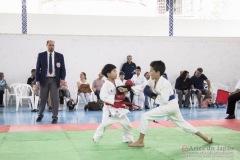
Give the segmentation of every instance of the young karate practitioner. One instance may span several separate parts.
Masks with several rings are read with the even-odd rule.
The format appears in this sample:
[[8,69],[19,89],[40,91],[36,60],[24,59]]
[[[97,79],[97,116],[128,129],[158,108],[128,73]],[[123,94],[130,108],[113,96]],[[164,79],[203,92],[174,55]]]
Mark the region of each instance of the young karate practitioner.
[[[144,84],[146,81],[145,77],[141,74],[141,67],[137,66],[136,69],[136,74],[134,75],[133,76],[131,80],[135,85],[135,86]],[[133,104],[134,104],[140,107],[140,109],[143,109],[144,105],[144,103],[145,97],[143,92],[135,92],[134,95],[133,100]]]
[[107,128],[109,126],[114,123],[118,123],[122,126],[123,132],[123,142],[133,142],[133,140],[132,129],[131,124],[126,114],[130,111],[129,110],[124,108],[126,107],[126,106],[120,103],[125,99],[125,94],[116,94],[116,87],[115,80],[117,76],[116,66],[115,66],[111,64],[106,64],[102,70],[102,73],[107,79],[103,85],[100,92],[100,99],[104,102],[104,106],[102,110],[103,112],[102,118],[102,122],[97,129],[93,137],[93,141],[95,142],[99,142],[102,137],[104,132]]
[[119,79],[117,79],[115,80],[116,86],[121,86],[125,85],[126,81],[124,78],[125,78],[125,73],[121,71],[120,71],[119,75]]
[[[201,138],[205,141],[209,143],[213,143],[212,138],[209,138],[204,135],[200,132],[194,127],[190,124],[184,120],[179,109],[178,103],[176,99],[171,85],[169,81],[162,77],[162,73],[163,75],[165,71],[165,64],[161,61],[153,61],[150,65],[150,71],[151,79],[146,83],[142,85],[132,87],[132,90],[134,90],[134,92],[144,91],[145,94],[154,99],[155,99],[155,103],[160,105],[160,107],[155,108],[143,114],[140,121],[139,130],[140,133],[139,138],[136,142],[129,144],[130,147],[143,147],[144,145],[144,138],[147,131],[148,124],[155,119],[166,116],[175,124],[186,132],[193,133]],[[125,88],[119,88],[122,92],[128,90]]]

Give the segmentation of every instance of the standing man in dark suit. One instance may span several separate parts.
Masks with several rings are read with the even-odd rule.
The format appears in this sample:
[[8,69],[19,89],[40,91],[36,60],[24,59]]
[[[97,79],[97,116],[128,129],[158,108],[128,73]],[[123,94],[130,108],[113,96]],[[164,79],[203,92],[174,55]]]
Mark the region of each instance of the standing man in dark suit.
[[47,51],[40,53],[39,53],[37,61],[36,70],[36,83],[37,87],[40,86],[40,105],[38,117],[35,121],[39,122],[41,121],[44,115],[43,114],[46,104],[48,97],[49,91],[50,93],[51,100],[52,106],[52,123],[56,125],[58,118],[59,97],[58,88],[60,87],[60,83],[64,84],[65,80],[66,72],[65,68],[64,59],[63,55],[59,53],[54,51],[54,47],[55,43],[53,40],[48,40],[47,43]]
[[[123,71],[125,74],[125,80],[127,80],[131,79],[136,72],[135,69],[136,71],[136,64],[132,62],[132,57],[133,56],[129,55],[127,57],[127,62],[123,64],[121,71]],[[132,103],[133,100],[133,95],[134,95],[132,91],[130,91],[130,97]]]

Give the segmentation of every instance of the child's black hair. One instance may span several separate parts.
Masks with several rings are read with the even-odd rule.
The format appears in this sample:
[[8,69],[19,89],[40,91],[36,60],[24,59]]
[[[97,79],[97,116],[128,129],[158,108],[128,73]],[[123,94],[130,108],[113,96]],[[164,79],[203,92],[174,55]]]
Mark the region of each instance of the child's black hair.
[[119,77],[121,75],[125,76],[125,73],[122,71],[119,72]]
[[150,72],[145,72],[144,75],[146,78],[146,75]]
[[199,67],[198,69],[197,67],[197,72],[198,70],[201,74],[203,71],[203,69]]
[[163,63],[160,59],[159,61],[152,61],[150,65],[153,69],[154,70],[157,72],[158,71],[159,71],[161,76],[162,75],[165,73],[165,68],[166,70],[165,66],[164,61]]
[[101,72],[106,78],[108,78],[107,75],[107,73],[111,73],[112,70],[116,69],[116,66],[112,64],[106,64],[103,68]]
[[141,67],[139,66],[137,66],[136,69],[139,69],[141,72]]

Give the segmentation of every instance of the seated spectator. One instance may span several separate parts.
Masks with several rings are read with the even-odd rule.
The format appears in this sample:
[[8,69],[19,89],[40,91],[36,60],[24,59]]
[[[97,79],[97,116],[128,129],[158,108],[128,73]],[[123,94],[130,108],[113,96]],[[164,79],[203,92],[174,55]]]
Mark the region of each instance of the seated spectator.
[[[32,82],[32,86],[34,93],[36,96],[40,96],[40,87],[37,87],[36,84],[36,79]],[[49,113],[50,112],[52,112],[52,107],[51,102],[50,91],[49,93],[47,103]],[[32,110],[32,112],[35,112],[39,110],[40,109],[34,110],[36,109]]]
[[3,96],[5,92],[5,89],[8,89],[9,92],[11,92],[11,90],[9,86],[7,84],[6,80],[4,78],[4,73],[0,72],[0,107],[4,107],[3,102]]
[[[32,86],[34,94],[34,95],[39,96],[40,96],[40,87],[37,87],[36,84],[36,79],[34,79],[33,83],[32,81]],[[50,91],[49,93],[47,103],[49,113],[50,112],[52,112],[52,107],[51,102]],[[37,109],[33,109],[32,112],[36,112],[40,109],[37,107]]]
[[[116,87],[121,86],[125,86],[126,81],[125,78],[125,73],[122,71],[120,71],[119,74],[119,79],[116,79],[115,81]],[[128,92],[125,93],[126,98],[130,99],[130,93]]]
[[[201,104],[201,100],[202,94],[204,95],[208,94],[206,95],[211,95],[210,88],[211,90],[211,84],[209,79],[203,74],[203,69],[201,68],[199,68],[195,71],[194,76],[191,77],[192,85],[192,89],[195,93],[196,95],[197,93],[197,97],[199,105]],[[206,90],[204,87],[204,81],[206,81],[208,85],[208,89]]]
[[[150,106],[150,99],[151,101],[150,97],[149,97],[144,94],[145,98],[144,105],[145,103],[145,109],[150,109],[149,104]],[[149,72],[145,72],[144,76],[146,79],[147,82],[150,78],[150,73]]]
[[150,78],[150,73],[149,72],[145,72],[144,76],[146,79],[147,82]]
[[[176,80],[175,86],[176,92],[178,95],[178,103],[180,108],[182,107],[182,103],[184,106],[185,107],[189,107],[190,101],[189,102],[191,94],[190,88],[191,90],[191,84],[192,84],[190,79],[189,76],[189,72],[187,71],[183,71],[182,73]],[[183,102],[183,97],[185,94],[185,98],[184,103]]]
[[27,83],[28,84],[32,86],[34,86],[32,84],[35,79],[35,73],[36,75],[35,69],[32,69],[31,72],[31,77],[28,78]]
[[87,81],[86,74],[87,73],[81,72],[80,77],[80,79],[77,83],[78,89],[78,93],[80,96],[84,104],[87,105],[90,101],[90,94],[91,92],[90,85]]
[[[36,78],[32,83],[32,87],[35,95],[38,96],[40,96],[40,87],[37,87],[36,84]],[[52,112],[52,107],[51,103],[50,92],[49,93],[47,103],[49,113],[50,112]],[[38,111],[38,108],[37,110],[35,109],[31,111],[34,112]]]
[[[136,69],[136,73],[137,74],[133,75],[132,79],[131,79],[135,86],[136,85],[140,85],[144,83],[145,81],[146,83],[146,80],[144,76],[142,75],[141,74],[141,70],[140,66],[137,66]],[[134,93],[133,101],[133,105],[134,104],[140,107],[140,109],[143,109],[145,97],[144,98],[144,93]],[[136,109],[135,107],[134,109]]]
[[97,100],[100,100],[100,95],[99,97],[100,91],[101,89],[103,84],[104,84],[105,81],[103,79],[103,75],[100,73],[99,72],[98,78],[95,80],[94,81],[92,85],[92,89],[94,93],[97,97]]
[[[125,77],[125,73],[122,71],[120,71],[119,74],[119,79],[116,79],[115,81],[116,87],[121,86],[125,86],[126,84],[125,85],[126,82]],[[125,99],[122,101],[129,102],[130,102],[130,93],[129,92],[125,92]],[[125,105],[128,106],[130,111],[134,110],[133,109],[132,105]]]
[[235,106],[236,102],[240,100],[240,79],[235,88],[236,89],[234,92],[230,92],[230,94],[228,98],[228,103],[227,112],[225,113],[230,114],[224,119],[235,119],[235,112],[234,114],[235,110]]
[[65,98],[69,98],[70,100],[70,93],[68,88],[67,81],[65,81],[65,82],[60,84],[59,92],[60,104],[64,104],[64,100]]

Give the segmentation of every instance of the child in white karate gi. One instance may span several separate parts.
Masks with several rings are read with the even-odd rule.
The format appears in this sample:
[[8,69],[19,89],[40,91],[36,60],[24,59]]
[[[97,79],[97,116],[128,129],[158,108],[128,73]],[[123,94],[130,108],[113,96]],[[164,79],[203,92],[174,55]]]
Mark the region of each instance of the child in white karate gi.
[[[132,82],[136,85],[135,86],[144,84],[146,81],[145,77],[141,74],[141,68],[142,67],[138,66],[136,68],[136,74],[132,76],[134,77],[131,78]],[[143,92],[135,92],[134,95],[133,100],[133,104],[134,104],[140,107],[140,109],[143,109],[144,105],[144,103],[145,97]]]
[[125,76],[125,73],[122,71],[120,71],[119,74],[119,79],[117,79],[115,80],[116,86],[124,86],[126,82],[125,78],[124,80]]
[[93,137],[93,141],[95,142],[99,142],[102,137],[104,132],[107,128],[109,126],[114,123],[118,123],[122,126],[123,132],[123,142],[133,142],[133,140],[132,129],[131,124],[126,114],[130,111],[127,109],[125,109],[125,105],[121,105],[121,101],[124,100],[125,96],[124,94],[121,94],[119,99],[119,95],[116,94],[116,87],[115,80],[117,76],[116,66],[115,66],[111,64],[106,64],[102,70],[102,73],[107,79],[103,85],[100,92],[100,99],[104,102],[104,106],[102,110],[103,112],[102,118],[102,122],[97,129]]
[[[132,87],[132,90],[134,90],[134,92],[144,91],[144,93],[154,99],[155,99],[155,103],[160,105],[160,107],[155,108],[143,114],[140,121],[139,130],[140,133],[139,138],[136,142],[129,144],[130,147],[143,147],[144,145],[144,138],[147,131],[148,124],[155,119],[157,119],[161,117],[167,116],[172,122],[185,131],[189,133],[193,133],[201,138],[205,141],[209,143],[213,143],[212,138],[209,138],[204,135],[200,132],[194,127],[186,121],[183,118],[179,109],[178,103],[176,99],[171,85],[169,81],[165,79],[162,75],[165,71],[165,64],[161,61],[153,61],[150,65],[150,71],[151,79],[146,83],[142,85]],[[128,90],[124,88],[123,88],[119,88],[122,92]]]

